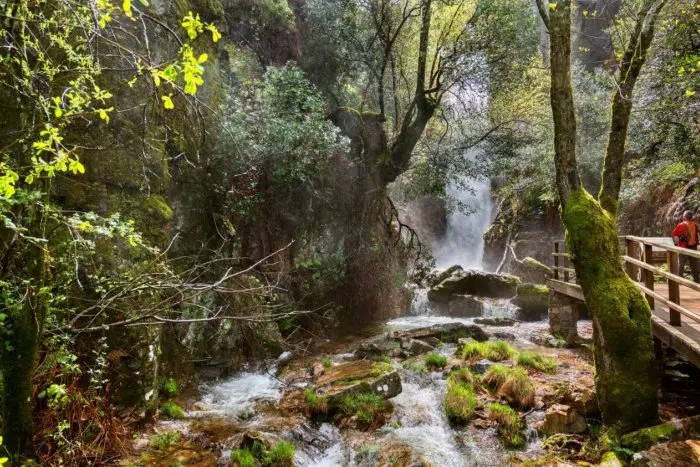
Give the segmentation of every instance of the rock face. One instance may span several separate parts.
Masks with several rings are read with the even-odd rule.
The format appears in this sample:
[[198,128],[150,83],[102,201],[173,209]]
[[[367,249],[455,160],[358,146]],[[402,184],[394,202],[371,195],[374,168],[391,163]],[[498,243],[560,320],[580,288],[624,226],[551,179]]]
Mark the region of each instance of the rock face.
[[403,331],[397,331],[390,333],[389,337],[393,339],[404,339],[408,338],[422,340],[426,340],[432,338],[436,338],[445,343],[457,343],[460,338],[470,338],[482,342],[488,340],[488,336],[481,327],[474,325],[468,325],[461,323],[448,323],[422,328],[414,329]]
[[317,394],[323,397],[327,397],[329,405],[337,404],[343,397],[361,393],[374,393],[388,399],[400,394],[402,390],[401,380],[398,371],[390,364],[365,360],[361,360],[332,367],[326,369],[322,376],[317,380],[315,385]]
[[520,261],[514,262],[511,269],[510,273],[520,278],[523,282],[527,283],[544,284],[547,278],[553,277],[553,270],[535,259],[531,257],[526,257]]
[[696,440],[688,440],[684,441],[665,443],[654,446],[648,450],[635,457],[633,465],[637,466],[654,467],[669,467],[673,466],[696,467],[700,467],[700,441]]
[[428,293],[428,299],[435,301],[441,301],[452,295],[471,295],[498,298],[509,298],[516,295],[516,291],[519,281],[517,277],[511,275],[490,273],[478,270],[465,270],[457,269],[452,274],[430,289]]
[[450,296],[448,301],[445,303],[440,302],[433,304],[433,308],[437,308],[440,314],[449,316],[466,318],[482,316],[483,315],[485,306],[483,302],[473,297],[464,295]]
[[544,319],[547,314],[549,306],[549,291],[546,286],[533,284],[521,284],[517,286],[517,294],[515,298],[510,301],[515,305],[520,308],[519,314],[519,318],[524,321],[538,321]]
[[538,427],[539,432],[550,435],[562,433],[569,434],[576,434],[586,432],[586,423],[585,418],[578,413],[572,406],[561,404],[555,404],[547,410],[544,421]]

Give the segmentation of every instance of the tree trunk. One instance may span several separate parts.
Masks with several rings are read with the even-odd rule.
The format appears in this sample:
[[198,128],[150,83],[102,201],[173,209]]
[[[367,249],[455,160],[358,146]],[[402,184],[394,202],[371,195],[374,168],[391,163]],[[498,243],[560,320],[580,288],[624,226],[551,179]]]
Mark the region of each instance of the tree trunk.
[[10,336],[6,331],[3,337],[2,370],[4,394],[3,405],[4,431],[4,438],[3,445],[13,457],[14,462],[20,456],[32,457],[33,451],[32,397],[33,393],[32,377],[37,364],[38,346],[38,327],[32,311],[23,308],[14,313],[9,313],[9,318],[5,324],[6,329],[11,330]]
[[567,245],[591,315],[594,331],[594,352],[596,389],[604,423],[623,432],[630,431],[657,423],[657,394],[658,378],[654,350],[651,322],[651,311],[646,300],[623,269],[614,215],[604,210],[598,202],[581,187],[566,200],[562,213],[566,234]]
[[[626,274],[622,266],[615,217],[626,135],[631,107],[632,90],[643,61],[629,58],[633,66],[622,65],[620,75],[624,83],[624,92],[613,99],[613,118],[600,198],[604,204],[593,198],[581,185],[577,167],[575,110],[571,85],[570,57],[571,31],[571,0],[556,2],[548,14],[543,0],[537,0],[538,8],[550,34],[551,98],[555,136],[555,155],[556,177],[567,244],[593,322],[596,389],[604,423],[622,432],[631,431],[657,422],[657,394],[658,378],[651,322],[651,309],[641,292]],[[637,46],[639,40],[635,35],[644,31],[652,33],[655,16],[646,18],[650,10],[657,14],[661,7],[651,9],[651,0],[645,0],[628,48],[633,58],[638,51],[645,54],[652,36],[641,37],[642,47]]]

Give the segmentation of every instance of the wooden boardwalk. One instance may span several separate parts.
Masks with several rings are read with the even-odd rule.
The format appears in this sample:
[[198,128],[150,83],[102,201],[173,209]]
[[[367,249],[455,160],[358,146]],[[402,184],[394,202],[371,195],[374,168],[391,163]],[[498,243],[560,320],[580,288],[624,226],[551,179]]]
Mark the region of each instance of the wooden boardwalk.
[[[672,348],[700,368],[700,285],[678,275],[678,254],[686,254],[700,259],[700,252],[689,253],[657,238],[645,238],[628,236],[624,238],[626,244],[625,253],[622,258],[628,273],[646,296],[653,310],[652,322],[654,335],[660,342]],[[575,283],[575,272],[568,264],[568,254],[563,251],[563,242],[556,242],[554,249],[554,262],[555,278],[547,281],[551,290],[579,300],[584,301],[581,287]],[[658,263],[666,263],[665,267],[659,267]]]

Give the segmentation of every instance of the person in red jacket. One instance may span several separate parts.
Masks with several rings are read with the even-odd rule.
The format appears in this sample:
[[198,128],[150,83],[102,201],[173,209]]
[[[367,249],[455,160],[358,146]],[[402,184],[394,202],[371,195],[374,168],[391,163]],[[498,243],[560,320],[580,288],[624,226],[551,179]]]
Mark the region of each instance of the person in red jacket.
[[[698,250],[699,239],[700,235],[698,224],[693,220],[694,216],[691,211],[685,211],[683,217],[683,221],[676,226],[672,233],[673,241],[676,246],[693,250]],[[685,265],[689,263],[694,282],[700,283],[700,261],[696,258],[682,254],[679,254],[679,275],[683,276],[685,269]]]

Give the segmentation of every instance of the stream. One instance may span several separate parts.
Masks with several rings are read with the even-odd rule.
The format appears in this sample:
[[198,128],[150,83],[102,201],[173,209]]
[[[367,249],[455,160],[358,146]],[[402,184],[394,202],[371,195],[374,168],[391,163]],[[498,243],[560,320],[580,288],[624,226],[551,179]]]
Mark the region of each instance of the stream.
[[[360,466],[377,465],[377,456],[386,451],[411,452],[420,462],[414,465],[451,466],[489,466],[506,465],[514,452],[501,446],[495,427],[480,423],[455,428],[448,423],[441,404],[446,390],[446,375],[441,371],[416,372],[406,367],[406,363],[393,358],[390,363],[401,373],[402,392],[392,399],[393,412],[384,425],[375,431],[363,431],[353,428],[339,428],[329,423],[315,423],[290,409],[294,399],[290,394],[298,393],[309,384],[307,380],[284,379],[275,376],[280,368],[297,366],[305,372],[311,367],[318,368],[321,358],[329,358],[334,366],[354,359],[352,352],[364,342],[371,342],[387,332],[458,322],[473,325],[473,318],[457,318],[432,315],[429,307],[421,302],[426,296],[418,292],[410,315],[387,322],[370,338],[359,338],[353,343],[344,343],[332,352],[292,358],[287,354],[274,361],[262,362],[230,378],[204,384],[196,400],[185,404],[187,420],[159,422],[156,431],[178,431],[214,455],[216,462],[200,463],[195,465],[229,465],[230,450],[240,442],[240,433],[257,432],[272,440],[285,440],[296,445],[295,465],[303,467]],[[516,349],[534,349],[553,356],[563,363],[557,378],[575,380],[591,370],[588,362],[573,350],[540,348],[529,339],[535,333],[544,332],[548,326],[545,322],[520,322],[508,327],[481,326],[486,332],[497,338],[507,338]],[[508,317],[513,311],[506,301],[490,300],[482,317]],[[532,457],[541,452],[541,444],[534,430],[529,429],[525,448],[517,452]],[[457,344],[446,344],[438,348],[438,352],[447,357],[454,356]],[[543,419],[544,409],[540,407],[527,415],[529,423]],[[580,322],[581,334],[590,333],[590,323]],[[169,465],[170,459],[149,465]]]

